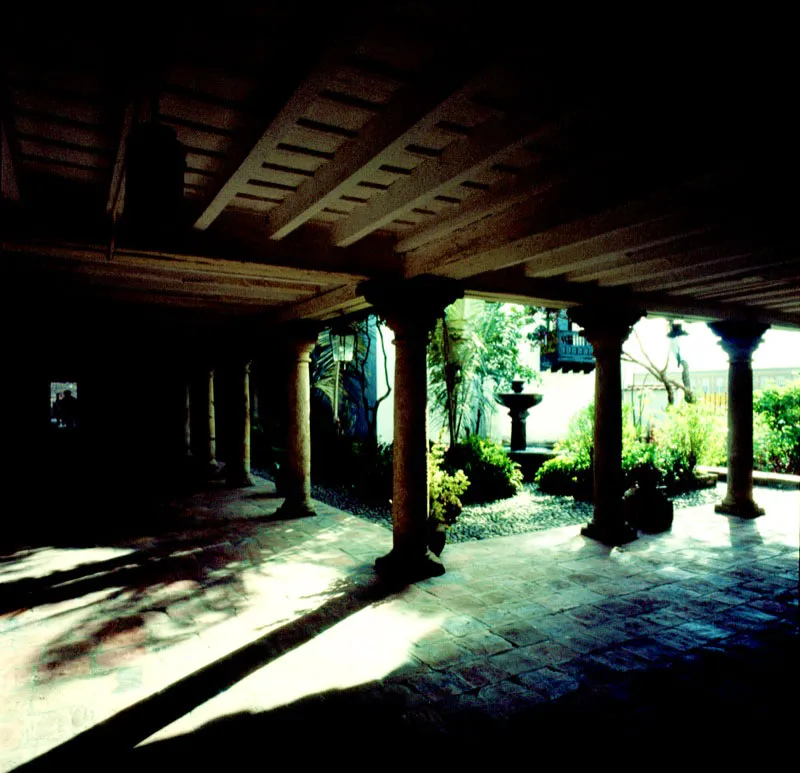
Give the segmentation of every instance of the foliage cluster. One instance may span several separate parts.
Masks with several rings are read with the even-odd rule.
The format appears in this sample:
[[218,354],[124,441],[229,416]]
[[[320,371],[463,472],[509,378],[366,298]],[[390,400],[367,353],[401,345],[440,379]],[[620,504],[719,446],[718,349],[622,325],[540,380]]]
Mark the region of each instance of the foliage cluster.
[[800,474],[800,381],[785,387],[765,390],[754,397],[754,464],[757,468],[780,473]]
[[446,463],[449,471],[463,470],[471,485],[463,498],[465,504],[489,502],[513,496],[521,490],[523,482],[523,476],[519,465],[512,460],[501,445],[473,434],[468,437],[465,442],[452,446],[446,454]]
[[[673,492],[694,488],[697,484],[696,468],[697,464],[717,464],[724,455],[722,447],[722,435],[715,425],[713,415],[698,405],[685,402],[668,408],[663,422],[655,430],[652,443],[639,437],[630,407],[623,406],[622,468],[625,488],[636,484],[647,487],[662,486]],[[545,463],[538,471],[535,480],[544,492],[561,495],[571,494],[580,498],[589,498],[592,493],[593,422],[594,406],[590,405],[580,411],[571,419],[566,436],[556,449],[560,454]]]
[[483,418],[493,407],[493,398],[487,395],[487,388],[493,380],[493,391],[508,390],[514,378],[532,380],[536,378],[535,372],[521,361],[519,343],[522,338],[522,328],[530,322],[523,309],[504,304],[462,299],[451,304],[433,332],[428,349],[429,387],[432,409],[442,411],[452,445],[470,434],[480,434]]
[[444,465],[445,450],[441,445],[433,444],[428,455],[428,474],[430,507],[429,518],[447,526],[453,525],[461,512],[463,505],[460,498],[471,484],[463,470],[448,471]]

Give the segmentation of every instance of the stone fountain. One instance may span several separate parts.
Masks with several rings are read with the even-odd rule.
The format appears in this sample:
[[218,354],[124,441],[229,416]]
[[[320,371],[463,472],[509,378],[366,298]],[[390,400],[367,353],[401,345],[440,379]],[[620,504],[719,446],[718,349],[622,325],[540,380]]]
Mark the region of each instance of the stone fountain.
[[525,451],[527,446],[526,429],[526,420],[529,414],[529,409],[539,404],[543,398],[542,393],[523,393],[524,380],[512,380],[512,392],[498,393],[495,397],[508,409],[511,420],[511,442],[510,447],[511,451]]

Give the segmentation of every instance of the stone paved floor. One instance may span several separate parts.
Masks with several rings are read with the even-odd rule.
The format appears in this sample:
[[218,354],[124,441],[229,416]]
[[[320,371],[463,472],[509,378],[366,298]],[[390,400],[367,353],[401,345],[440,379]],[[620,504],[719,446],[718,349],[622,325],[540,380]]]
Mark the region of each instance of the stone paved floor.
[[265,481],[255,490],[198,494],[167,513],[149,536],[117,537],[98,548],[77,544],[31,549],[0,557],[0,769],[73,769],[171,768],[178,764],[200,770],[282,749],[305,761],[346,751],[352,765],[354,749],[374,748],[397,759],[435,752],[456,760],[456,749],[467,761],[500,743],[539,748],[558,741],[571,759],[597,742],[615,747],[726,737],[730,752],[793,732],[797,713],[797,605],[800,492],[757,490],[767,515],[750,523],[714,514],[711,505],[679,511],[671,533],[647,537],[613,550],[581,537],[577,526],[446,547],[447,575],[405,588],[384,587],[374,579],[371,562],[391,546],[389,531],[322,504],[314,520],[265,522],[280,502]]

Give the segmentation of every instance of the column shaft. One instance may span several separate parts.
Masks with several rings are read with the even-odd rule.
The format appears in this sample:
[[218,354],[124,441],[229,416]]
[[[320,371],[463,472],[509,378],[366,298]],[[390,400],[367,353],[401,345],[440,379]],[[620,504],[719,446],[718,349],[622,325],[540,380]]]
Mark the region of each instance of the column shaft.
[[593,448],[594,513],[592,522],[582,529],[582,534],[608,545],[619,545],[636,539],[638,533],[626,522],[622,507],[623,475],[621,467],[622,449],[622,419],[621,358],[622,345],[629,335],[632,325],[641,317],[641,311],[632,308],[582,307],[571,312],[573,319],[586,328],[582,331],[592,345],[595,359],[595,406]]
[[251,474],[250,447],[251,422],[250,407],[250,362],[237,363],[237,379],[240,389],[234,408],[233,414],[236,418],[236,424],[235,428],[237,441],[233,451],[237,455],[229,461],[227,468],[227,480],[230,485],[239,487],[252,486],[255,482]]
[[729,356],[728,393],[728,468],[726,497],[714,508],[717,512],[748,518],[753,518],[763,514],[764,510],[755,503],[753,497],[753,392],[752,355],[769,325],[731,321],[722,321],[708,324],[712,331],[720,337],[720,344]]
[[418,276],[404,282],[372,281],[360,286],[366,299],[376,307],[394,331],[396,348],[394,398],[393,505],[393,548],[390,553],[376,560],[376,571],[395,580],[410,582],[445,573],[444,565],[428,548],[429,523],[429,497],[427,463],[428,446],[427,433],[427,347],[428,335],[447,306],[464,293],[454,280],[428,276]]
[[622,404],[620,352],[603,350],[596,355],[595,382],[594,456],[593,471],[594,493],[594,523],[604,529],[614,528],[620,517],[620,505],[623,492],[623,479],[621,466],[622,450]]
[[206,458],[205,462],[210,472],[216,472],[218,469],[218,464],[216,458],[216,427],[215,404],[215,389],[214,385],[215,373],[214,368],[209,368],[207,372],[205,381],[206,385],[207,430],[206,439],[207,443],[206,450]]
[[395,553],[411,563],[425,558],[428,552],[427,537],[429,502],[427,471],[427,333],[423,330],[405,329],[396,333],[395,342],[394,423],[393,476],[393,543]]
[[288,335],[285,342],[288,358],[287,388],[288,392],[286,446],[286,456],[282,483],[285,489],[285,500],[276,515],[281,518],[312,516],[316,514],[311,503],[310,378],[310,354],[316,342],[316,329]]

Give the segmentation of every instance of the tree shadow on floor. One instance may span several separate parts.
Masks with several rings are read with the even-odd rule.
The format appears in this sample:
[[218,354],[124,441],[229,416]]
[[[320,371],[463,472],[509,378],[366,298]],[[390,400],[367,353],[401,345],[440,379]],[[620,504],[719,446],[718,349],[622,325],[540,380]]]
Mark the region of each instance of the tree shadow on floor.
[[[362,766],[414,764],[427,768],[432,763],[475,765],[478,761],[517,765],[521,759],[550,759],[562,764],[606,758],[629,759],[636,764],[678,751],[688,760],[708,752],[717,761],[766,750],[771,742],[793,737],[793,690],[799,667],[795,658],[796,632],[780,626],[738,636],[723,645],[711,645],[644,670],[622,673],[588,668],[580,677],[580,686],[568,694],[550,699],[535,690],[517,692],[505,702],[479,703],[476,690],[431,703],[414,692],[412,680],[375,682],[349,689],[327,691],[266,712],[240,712],[218,718],[191,732],[134,748],[145,736],[212,693],[220,683],[210,672],[192,678],[200,683],[199,689],[185,685],[192,697],[190,701],[170,700],[172,711],[164,711],[159,699],[138,722],[112,720],[106,728],[21,770],[38,770],[79,761],[83,770],[213,770],[240,763],[263,765],[288,763],[306,769],[313,764]],[[238,665],[226,664],[224,682],[260,665],[262,652],[272,652],[270,645],[261,641]],[[648,755],[631,759],[632,753]]]
[[[146,623],[158,626],[158,646],[173,645],[234,617],[251,604],[243,578],[246,573],[259,573],[275,552],[275,536],[283,547],[313,544],[313,538],[283,521],[265,523],[265,516],[241,517],[240,504],[251,492],[217,486],[190,497],[174,497],[153,502],[118,523],[105,524],[83,523],[81,527],[52,534],[39,523],[40,537],[1,559],[0,570],[0,632],[24,631],[25,626],[64,619],[64,632],[50,639],[44,652],[31,653],[38,660],[37,677],[40,683],[93,667],[87,658],[95,651],[142,645],[147,638]],[[87,553],[69,548],[113,548]],[[274,491],[270,484],[262,481],[257,490]],[[271,501],[264,512],[271,513],[280,502]],[[55,557],[55,568],[47,571],[47,564]],[[103,656],[110,664],[115,658]]]
[[[116,769],[125,762],[124,754],[149,736],[273,661],[308,642],[366,607],[380,604],[389,597],[401,590],[403,586],[383,581],[363,566],[350,576],[333,585],[326,591],[323,603],[289,623],[269,632],[252,642],[222,657],[133,705],[24,766],[20,770],[47,770],[68,768],[79,760],[84,769]],[[208,769],[205,763],[198,761],[198,770]]]

